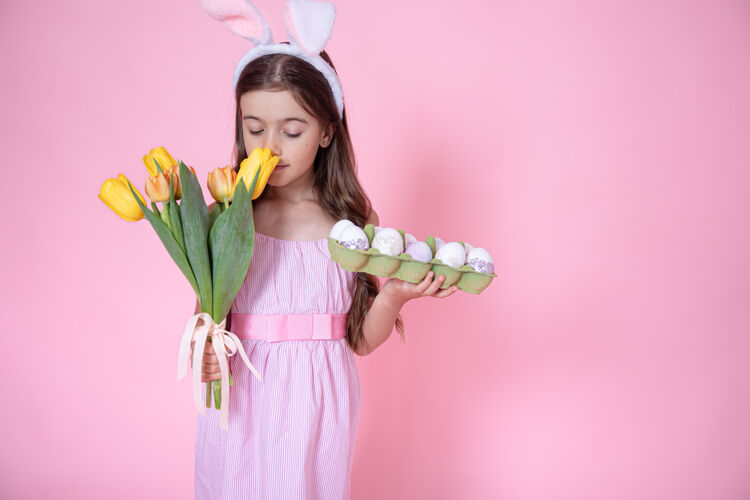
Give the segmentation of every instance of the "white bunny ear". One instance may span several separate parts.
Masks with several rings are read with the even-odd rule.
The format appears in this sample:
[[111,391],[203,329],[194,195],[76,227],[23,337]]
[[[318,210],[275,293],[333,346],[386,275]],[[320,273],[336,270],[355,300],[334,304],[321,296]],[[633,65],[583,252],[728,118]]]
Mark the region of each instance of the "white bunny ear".
[[258,9],[251,2],[244,0],[200,0],[202,7],[213,17],[222,22],[231,30],[242,37],[251,41],[256,45],[263,45],[270,44],[272,40],[272,34],[269,25]]
[[284,16],[285,23],[290,40],[311,56],[316,56],[322,51],[329,39],[332,31],[335,18],[335,5],[330,2],[317,2],[302,0],[289,0],[286,5]]

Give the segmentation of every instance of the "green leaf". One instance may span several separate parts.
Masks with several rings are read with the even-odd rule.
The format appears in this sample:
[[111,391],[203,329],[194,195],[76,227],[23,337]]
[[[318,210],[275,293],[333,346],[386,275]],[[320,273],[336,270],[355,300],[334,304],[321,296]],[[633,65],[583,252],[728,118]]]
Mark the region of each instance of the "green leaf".
[[221,203],[217,203],[213,208],[210,213],[209,227],[213,227],[216,221],[223,211],[222,209],[223,205]]
[[136,201],[143,211],[145,216],[152,226],[168,252],[178,267],[189,281],[197,296],[199,289],[195,277],[185,254],[177,243],[169,229],[163,222],[161,218],[146,208],[134,191],[132,185],[128,185]]
[[179,208],[174,197],[174,175],[172,175],[170,181],[170,199],[168,205],[172,234],[184,252],[185,250],[184,236],[183,234],[182,225],[179,212]]
[[160,173],[164,172],[163,171],[158,162],[155,158],[153,160],[157,168],[157,174]]
[[203,311],[210,312],[212,308],[212,287],[211,264],[208,246],[208,239],[209,219],[208,208],[205,202],[201,188],[195,176],[181,160],[179,166],[182,185],[182,202],[179,210],[185,247],[185,252],[198,284],[200,304]]
[[228,209],[220,215],[211,229],[209,236],[209,246],[213,263],[214,307],[212,314],[214,321],[218,323],[227,315],[247,273],[252,255],[254,242],[254,226],[252,206],[252,194],[259,175],[259,169],[254,178],[249,191],[245,188],[244,181],[240,182],[235,190],[234,200]]

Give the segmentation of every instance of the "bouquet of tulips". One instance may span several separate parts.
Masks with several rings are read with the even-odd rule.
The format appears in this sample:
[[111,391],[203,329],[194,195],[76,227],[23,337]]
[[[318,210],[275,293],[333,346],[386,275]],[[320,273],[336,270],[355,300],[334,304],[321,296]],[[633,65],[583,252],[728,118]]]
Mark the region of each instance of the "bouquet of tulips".
[[[178,363],[178,380],[186,374],[190,343],[195,341],[193,352],[193,383],[195,404],[199,411],[205,414],[200,395],[200,376],[205,342],[210,341],[219,361],[223,379],[206,383],[206,408],[210,408],[212,391],[216,408],[221,411],[220,427],[227,429],[228,392],[232,382],[227,357],[239,353],[250,370],[260,380],[258,372],[250,363],[238,337],[225,329],[227,316],[249,268],[254,245],[254,221],[251,201],[260,195],[279,159],[267,149],[256,148],[241,164],[237,173],[228,166],[216,169],[208,174],[207,187],[217,203],[211,211],[207,206],[194,169],[175,159],[162,147],[151,150],[143,159],[149,174],[144,190],[151,201],[151,211],[146,206],[145,199],[123,174],[104,181],[98,197],[119,216],[128,221],[148,220],[172,258],[194,289],[202,311],[189,319],[182,338]],[[198,326],[198,319],[204,323]]]

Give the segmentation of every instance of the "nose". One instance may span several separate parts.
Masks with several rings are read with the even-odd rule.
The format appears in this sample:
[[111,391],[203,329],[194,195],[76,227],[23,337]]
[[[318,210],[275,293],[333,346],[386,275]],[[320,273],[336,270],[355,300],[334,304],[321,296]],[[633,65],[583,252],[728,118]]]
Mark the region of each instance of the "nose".
[[281,131],[273,131],[268,134],[265,142],[263,147],[271,150],[272,155],[280,157],[282,152],[280,144],[281,135]]

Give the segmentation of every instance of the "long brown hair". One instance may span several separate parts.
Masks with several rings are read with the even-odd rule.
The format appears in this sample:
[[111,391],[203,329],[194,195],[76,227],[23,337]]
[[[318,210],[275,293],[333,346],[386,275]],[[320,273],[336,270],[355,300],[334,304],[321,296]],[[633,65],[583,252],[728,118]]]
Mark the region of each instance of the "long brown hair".
[[[288,90],[308,113],[317,118],[322,126],[333,125],[333,134],[330,145],[326,148],[319,148],[313,164],[314,178],[313,190],[317,201],[334,220],[348,219],[360,227],[364,227],[372,209],[371,204],[356,175],[355,158],[346,119],[346,111],[340,119],[332,93],[325,77],[309,63],[297,57],[284,54],[269,54],[251,61],[241,73],[235,90],[236,114],[234,167],[238,172],[241,161],[247,157],[243,137],[240,97],[250,90]],[[357,272],[352,304],[347,318],[347,342],[355,352],[364,340],[363,330],[364,318],[379,291],[378,281],[373,275]],[[403,340],[403,321],[400,315],[396,318],[395,325]],[[324,50],[320,55],[329,65],[334,65]],[[266,190],[256,201],[263,200]]]

